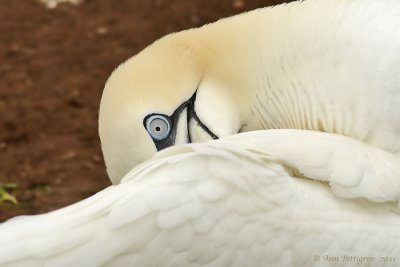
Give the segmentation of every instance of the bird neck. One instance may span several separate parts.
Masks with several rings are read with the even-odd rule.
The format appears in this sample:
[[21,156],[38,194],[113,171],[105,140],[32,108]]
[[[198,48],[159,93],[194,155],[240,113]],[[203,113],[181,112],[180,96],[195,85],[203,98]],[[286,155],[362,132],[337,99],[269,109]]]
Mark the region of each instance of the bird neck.
[[[207,25],[200,29],[204,38],[200,40],[208,57],[208,67],[220,76],[239,100],[237,107],[241,106],[241,131],[282,128],[314,130],[347,135],[363,140],[368,133],[370,116],[358,116],[363,113],[366,105],[374,105],[374,99],[366,98],[363,106],[357,107],[353,104],[353,99],[366,94],[367,86],[364,80],[355,80],[352,76],[361,77],[370,72],[369,65],[374,56],[366,57],[374,47],[365,43],[374,44],[375,40],[362,32],[363,23],[368,21],[362,20],[352,28],[339,26],[348,24],[345,1],[341,5],[325,1],[306,1],[304,2],[294,2],[270,8],[263,8],[225,19],[213,24]],[[357,130],[353,129],[354,124],[348,122],[349,115],[354,117],[353,122],[358,121]],[[370,93],[384,95],[380,90]],[[312,13],[319,9],[318,17]],[[334,103],[335,98],[341,100]],[[349,42],[352,46],[348,47]]]
[[263,8],[218,21],[217,23],[207,25],[199,29],[200,40],[197,40],[201,45],[208,62],[208,71],[223,81],[232,94],[239,96],[237,105],[240,109],[242,126],[241,131],[276,128],[290,128],[307,129],[305,121],[293,117],[297,113],[293,111],[295,107],[299,110],[306,110],[310,108],[302,105],[308,102],[295,96],[291,83],[291,70],[293,45],[288,38],[287,33],[291,31],[290,11],[298,7],[288,4],[271,8]]

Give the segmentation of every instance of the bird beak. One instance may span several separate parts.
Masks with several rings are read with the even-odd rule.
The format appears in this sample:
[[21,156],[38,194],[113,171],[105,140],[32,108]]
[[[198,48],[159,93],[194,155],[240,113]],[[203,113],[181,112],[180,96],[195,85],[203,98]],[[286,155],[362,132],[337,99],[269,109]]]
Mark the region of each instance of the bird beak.
[[171,135],[166,142],[162,145],[158,145],[156,149],[161,150],[167,147],[174,145],[197,142],[202,142],[207,141],[213,139],[218,139],[218,136],[213,133],[199,118],[196,113],[195,108],[196,92],[190,99],[186,101],[176,109],[174,113],[170,118],[173,122],[174,127]]
[[190,142],[189,139],[188,129],[187,110],[187,105],[181,112],[179,115],[179,117],[177,119],[176,134],[175,136],[174,145],[185,144]]
[[189,143],[196,142],[201,142],[205,141],[210,140],[210,137],[215,140],[219,137],[213,133],[199,118],[196,113],[195,108],[196,92],[191,98],[188,104],[187,111],[187,130]]

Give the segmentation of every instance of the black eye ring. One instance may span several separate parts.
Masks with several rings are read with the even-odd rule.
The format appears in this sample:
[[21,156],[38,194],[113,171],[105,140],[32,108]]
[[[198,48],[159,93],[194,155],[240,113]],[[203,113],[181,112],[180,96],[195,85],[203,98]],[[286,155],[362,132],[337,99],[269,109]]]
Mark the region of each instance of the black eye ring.
[[169,118],[163,115],[159,114],[153,114],[155,115],[150,115],[145,121],[145,127],[147,131],[153,139],[160,141],[166,139],[170,135],[171,131],[171,124]]

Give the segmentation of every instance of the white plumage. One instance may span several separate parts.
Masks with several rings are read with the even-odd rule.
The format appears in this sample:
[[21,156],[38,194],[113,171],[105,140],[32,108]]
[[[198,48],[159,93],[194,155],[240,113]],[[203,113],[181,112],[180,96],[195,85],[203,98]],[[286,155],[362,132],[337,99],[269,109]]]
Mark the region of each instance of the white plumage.
[[[400,246],[400,215],[397,207],[400,195],[400,0],[306,0],[276,7],[257,10],[196,29],[170,35],[156,42],[122,65],[112,74],[105,87],[99,113],[99,129],[103,151],[109,175],[115,185],[82,202],[49,214],[12,220],[0,226],[0,265],[9,266],[303,266],[395,266],[399,264]],[[223,139],[207,143],[177,146],[157,153],[164,148],[190,142],[200,142],[219,137]],[[257,131],[272,128],[290,128],[294,129]],[[156,154],[154,158],[131,170],[136,165],[150,158]]]
[[[368,172],[373,169],[379,172],[384,166],[374,165],[376,159],[373,148],[346,137],[317,132],[296,130],[271,130],[241,134],[207,143],[176,146],[157,154],[155,158],[139,166],[126,175],[119,185],[109,187],[90,198],[63,209],[43,215],[15,219],[0,226],[0,266],[239,266],[381,266],[397,266],[398,262],[387,262],[383,265],[381,257],[390,257],[397,260],[400,253],[400,216],[395,203],[373,203],[364,199],[344,199],[336,196],[331,192],[327,183],[295,178],[290,174],[300,171],[306,175],[318,179],[321,173],[333,186],[342,182],[335,180],[335,174],[347,156],[359,158],[358,165],[360,172],[351,178],[357,178],[358,182],[349,187],[360,185],[368,178]],[[358,257],[374,257],[369,260],[360,258],[361,264],[341,259],[343,255]],[[339,257],[337,262],[324,260],[324,256]],[[315,256],[321,256],[317,262]]]
[[162,38],[119,66],[110,77],[105,87],[99,113],[99,132],[108,173],[113,183],[117,183],[135,165],[152,156],[163,144],[157,147],[144,126],[144,119],[150,114],[154,113],[168,118],[177,134],[176,138],[171,134],[168,145],[209,140],[211,135],[191,117],[185,122],[188,108],[180,112],[181,116],[170,118],[185,101],[192,100],[192,109],[203,124],[216,136],[221,137],[247,131],[266,129],[303,129],[333,133],[351,137],[398,156],[400,150],[400,0],[307,0],[256,10],[210,24],[203,27],[172,34]]

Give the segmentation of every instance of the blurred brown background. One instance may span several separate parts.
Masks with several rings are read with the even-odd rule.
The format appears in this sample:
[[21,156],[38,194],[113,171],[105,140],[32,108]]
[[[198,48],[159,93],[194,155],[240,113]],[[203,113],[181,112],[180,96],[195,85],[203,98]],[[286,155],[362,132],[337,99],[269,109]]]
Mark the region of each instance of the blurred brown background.
[[[64,3],[51,10],[37,0],[0,0],[0,221],[21,214],[32,214],[45,212],[70,204],[95,193],[110,184],[105,172],[97,130],[97,113],[103,87],[108,76],[118,64],[130,57],[158,38],[168,33],[199,26],[212,21],[248,10],[280,3],[285,1],[259,0],[169,0],[85,0],[79,5]],[[19,204],[12,203],[15,197]]]

